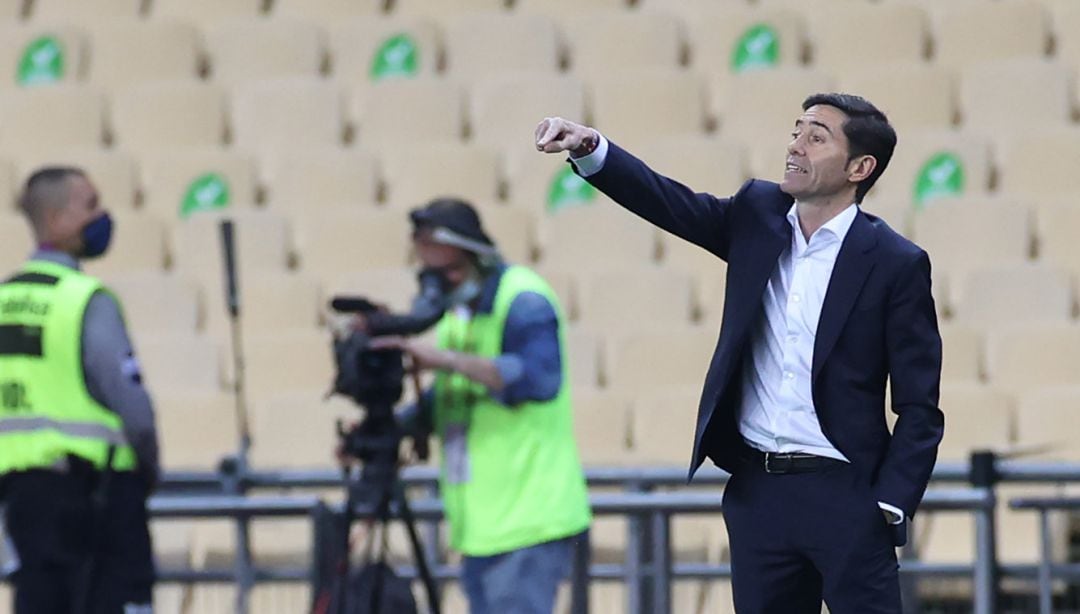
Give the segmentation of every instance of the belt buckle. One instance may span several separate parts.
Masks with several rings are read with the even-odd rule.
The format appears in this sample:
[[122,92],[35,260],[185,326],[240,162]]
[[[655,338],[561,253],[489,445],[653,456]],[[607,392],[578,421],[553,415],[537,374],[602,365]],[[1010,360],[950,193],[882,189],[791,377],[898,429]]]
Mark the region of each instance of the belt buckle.
[[[766,451],[764,463],[765,472],[769,474],[786,474],[791,472],[793,457],[789,454],[771,453]],[[787,461],[787,466],[782,469],[778,467],[773,467],[770,462],[778,460],[781,459]]]

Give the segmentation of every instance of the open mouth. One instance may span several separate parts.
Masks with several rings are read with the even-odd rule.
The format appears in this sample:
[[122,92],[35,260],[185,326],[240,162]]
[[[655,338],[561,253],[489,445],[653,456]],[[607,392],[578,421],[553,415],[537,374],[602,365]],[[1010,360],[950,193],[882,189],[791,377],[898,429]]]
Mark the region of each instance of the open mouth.
[[807,172],[806,170],[799,166],[789,162],[787,163],[785,168],[785,172],[788,173],[806,174]]

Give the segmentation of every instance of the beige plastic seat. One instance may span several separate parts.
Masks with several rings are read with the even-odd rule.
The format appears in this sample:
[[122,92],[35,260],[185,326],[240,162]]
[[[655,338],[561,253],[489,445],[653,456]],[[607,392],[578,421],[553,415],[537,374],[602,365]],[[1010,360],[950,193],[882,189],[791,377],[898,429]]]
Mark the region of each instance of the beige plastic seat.
[[1059,461],[1075,461],[1080,459],[1080,448],[1064,427],[1073,423],[1080,407],[1080,381],[1075,380],[1067,384],[1051,386],[1031,390],[1019,398],[1017,415],[1018,419],[1017,425],[1018,443],[1021,449],[1026,449],[1038,453],[1038,458]]
[[367,147],[386,148],[417,143],[456,143],[464,136],[464,103],[460,87],[455,81],[439,78],[386,80],[373,84],[362,84],[353,90],[349,106],[350,118],[357,128],[353,140]]
[[449,196],[460,197],[475,203],[496,201],[498,197],[497,156],[493,150],[484,146],[449,144],[432,144],[397,148],[384,152],[382,168],[385,181],[385,200],[396,207],[409,208],[421,205],[436,197]]
[[1045,55],[1049,36],[1049,23],[1042,4],[1028,0],[1012,0],[990,3],[969,1],[963,2],[952,2],[937,9],[934,24],[934,61],[947,66],[963,67],[979,62],[1017,57],[1036,58]]
[[984,336],[978,328],[951,322],[940,324],[940,332],[942,339],[943,354],[942,369],[942,379],[947,382],[954,383],[974,383],[981,380],[984,349]]
[[225,21],[210,28],[205,34],[211,75],[215,81],[227,84],[278,78],[317,76],[320,72],[325,61],[326,45],[325,35],[321,28],[308,21],[285,18],[266,20],[258,17]]
[[659,139],[649,143],[632,152],[655,170],[687,186],[696,192],[706,192],[720,197],[734,194],[749,177],[745,155],[745,149],[740,143],[710,136],[690,136]]
[[534,212],[523,208],[499,206],[480,207],[479,213],[485,230],[495,243],[504,259],[513,264],[529,265],[538,249],[537,242],[538,226]]
[[576,387],[573,391],[574,430],[583,466],[610,466],[630,464],[630,420],[629,407],[626,396],[612,391],[590,388],[584,385]]
[[[239,280],[240,302],[240,321],[245,335],[258,335],[271,333],[284,327],[288,328],[317,330],[325,307],[320,282],[310,275],[288,272],[274,272],[260,271]],[[225,294],[218,283],[204,287],[204,321],[207,329],[223,338],[227,333],[229,323]]]
[[73,22],[78,22],[90,19],[129,18],[137,17],[141,12],[142,0],[35,0],[32,4],[30,16],[35,20],[67,20]]
[[521,15],[496,12],[465,14],[448,22],[445,30],[446,62],[447,72],[453,77],[468,80],[501,72],[530,71],[553,73],[558,69],[559,55],[558,37],[554,23],[547,18],[537,15]]
[[701,385],[715,344],[716,330],[695,326],[666,326],[662,329],[643,323],[639,330],[622,332],[607,339],[604,357],[607,385],[615,390],[631,393],[640,393],[661,387],[685,386],[692,387]]
[[[401,42],[409,52],[404,60],[396,60],[400,64],[387,68],[388,73],[396,78],[411,74],[430,77],[438,71],[441,55],[441,45],[439,31],[435,23],[429,19],[420,17],[379,16],[345,20],[329,27],[329,48],[332,74],[341,82],[355,84],[374,80],[377,60],[385,52],[393,50],[395,43]],[[405,71],[407,75],[400,75],[395,71]]]
[[103,143],[105,108],[104,100],[98,91],[89,87],[72,85],[57,85],[49,87],[37,87],[5,92],[0,97],[0,110],[3,114],[4,122],[0,132],[0,149],[25,153],[65,147],[100,147]]
[[619,66],[632,66],[636,69],[674,69],[679,66],[683,52],[682,24],[674,15],[662,12],[645,11],[641,12],[612,11],[585,13],[563,21],[564,39],[567,43],[571,70],[577,75],[586,80],[606,73]]
[[696,74],[674,70],[650,69],[637,70],[629,69],[596,76],[587,83],[594,126],[611,139],[632,149],[661,138],[703,135],[706,126],[704,86]]
[[203,41],[199,32],[192,24],[181,21],[147,21],[132,19],[104,21],[89,30],[92,51],[89,64],[88,79],[93,83],[109,88],[122,87],[148,81],[169,80],[195,80],[198,76]]
[[631,403],[633,456],[636,462],[644,464],[682,467],[689,459],[687,452],[693,439],[700,393],[698,385],[668,388],[659,387],[635,396]]
[[217,198],[231,206],[252,204],[255,199],[256,173],[254,161],[250,156],[218,149],[190,148],[179,148],[175,150],[157,149],[148,152],[141,157],[143,204],[145,208],[156,212],[166,220],[175,220],[180,218],[182,207],[190,192],[199,185],[199,180],[211,175],[221,181],[225,193]]
[[914,130],[950,128],[956,118],[956,80],[953,72],[946,68],[916,60],[897,60],[884,64],[876,63],[854,67],[839,73],[839,87],[842,91],[855,93],[867,99],[884,112],[898,133],[905,137]]
[[583,82],[574,76],[529,73],[516,73],[479,79],[471,90],[469,104],[469,119],[472,141],[512,151],[519,155],[526,155],[535,151],[532,145],[532,129],[542,117],[557,116],[568,118],[581,118],[585,116],[585,91]]
[[[922,7],[914,4],[879,4],[875,5],[843,2],[825,3],[806,12],[807,30],[813,63],[841,74],[858,67],[874,65],[881,69],[883,64],[900,61],[919,62],[926,57],[929,39],[929,19]],[[874,41],[873,45],[862,44],[858,41]],[[852,32],[859,32],[859,37],[851,37]]]
[[408,260],[410,249],[410,227],[405,210],[373,210],[356,207],[338,207],[305,213],[297,218],[296,244],[302,270],[325,279],[338,275],[371,268],[403,266]]
[[228,218],[234,222],[235,250],[239,277],[248,278],[258,272],[284,272],[289,263],[291,251],[291,231],[288,219],[274,212],[237,208],[221,213],[202,212],[174,224],[171,230],[171,241],[174,269],[206,282],[221,283],[223,272],[223,258],[219,225],[222,219]]
[[427,0],[397,0],[393,3],[392,12],[396,15],[419,16],[443,18],[451,18],[459,15],[479,12],[483,13],[499,11],[505,8],[506,2],[502,0],[459,0],[453,3],[431,2]]
[[85,262],[84,268],[90,274],[102,276],[133,273],[137,272],[160,275],[165,268],[167,251],[166,226],[159,217],[151,212],[140,210],[115,210],[110,211],[115,227],[109,249],[105,257]]
[[20,215],[7,211],[0,215],[0,236],[4,236],[4,241],[0,241],[0,270],[11,273],[24,263],[33,251],[35,246],[31,230],[25,218]]
[[22,173],[17,173],[15,164],[12,160],[5,157],[0,157],[0,214],[10,214],[17,211],[17,206],[16,199],[22,188],[20,181],[22,178]]
[[[254,406],[252,464],[262,468],[329,468],[335,465],[334,450],[337,443],[335,423],[338,418],[351,422],[359,420],[360,412],[351,402],[340,397],[333,397],[324,403],[323,396],[333,374],[328,363],[330,350],[329,340],[316,335],[310,338],[282,339],[265,339],[276,349],[301,350],[305,356],[283,356],[278,359],[295,367],[306,362],[304,370],[312,372],[305,379],[318,379],[314,387],[288,389],[287,384],[298,380],[297,374],[291,373],[282,366],[275,369],[289,381],[270,382],[277,390],[263,390],[263,399]],[[313,372],[315,366],[325,366],[328,370],[321,374]],[[321,354],[327,355],[327,362],[314,355],[321,347]]]
[[513,4],[513,8],[516,12],[541,14],[557,20],[563,18],[587,12],[613,12],[626,8],[629,3],[625,0],[518,0]]
[[1054,55],[1065,64],[1075,67],[1080,65],[1080,5],[1070,1],[1064,1],[1050,5],[1051,13],[1050,25],[1053,31],[1055,44]]
[[[20,19],[24,14],[24,7],[25,3],[21,0],[2,0],[0,3],[0,18],[10,20]],[[6,602],[8,599],[0,599],[0,602]],[[6,597],[8,593],[1,593]]]
[[718,119],[720,134],[726,137],[740,139],[746,142],[762,141],[775,148],[778,158],[782,157],[783,149],[789,141],[791,129],[802,111],[801,106],[804,99],[811,94],[832,91],[834,87],[834,81],[830,76],[812,69],[787,68],[783,69],[755,71],[738,75],[723,83],[716,79],[712,81],[712,110]]
[[549,268],[559,268],[576,272],[608,270],[648,264],[654,260],[657,250],[657,231],[649,224],[608,202],[599,203],[561,210],[542,220],[541,231],[542,264]]
[[[925,169],[928,173],[927,178],[933,179],[932,188],[925,192],[925,199],[959,196],[981,196],[989,191],[991,168],[989,139],[981,136],[941,130],[927,130],[902,135],[902,145],[898,146],[886,170],[868,196],[868,200],[883,199],[897,200],[913,209],[918,200],[919,179]],[[957,190],[952,189],[954,180],[960,184]]]
[[[392,311],[401,313],[408,310],[419,289],[416,268],[399,266],[381,267],[366,266],[342,273],[325,283],[326,297],[341,295],[363,296],[377,304],[384,305]],[[325,276],[325,271],[315,271],[319,274]]]
[[968,273],[960,291],[953,291],[956,320],[986,326],[1045,321],[1065,323],[1073,316],[1074,295],[1068,274],[1061,270],[1047,265],[1032,263],[1025,263],[975,269]]
[[693,285],[693,312],[695,321],[701,322],[706,328],[711,327],[715,330],[719,330],[725,299],[727,265],[723,260],[706,250],[672,235],[664,233],[661,237],[663,254],[662,264],[667,270],[691,275]]
[[1012,397],[1002,391],[982,384],[949,382],[942,383],[939,405],[946,414],[950,423],[939,449],[939,459],[946,461],[960,461],[967,460],[971,452],[977,450],[992,450],[1002,453],[1008,452],[1014,441],[1016,414]]
[[[155,586],[153,595],[155,612],[159,612],[162,614],[184,614],[184,605],[187,598],[188,590],[186,586],[175,584],[160,584]],[[152,543],[157,544],[156,538]]]
[[215,470],[223,457],[235,453],[239,447],[235,400],[231,394],[213,391],[191,391],[177,390],[155,396],[155,412],[161,439],[162,464],[166,470]]
[[330,25],[350,18],[371,16],[381,13],[384,5],[384,0],[278,0],[272,5],[271,16],[275,18],[293,18],[314,20],[322,24]]
[[144,152],[149,149],[167,147],[209,147],[222,145],[225,134],[225,94],[219,86],[205,83],[182,81],[163,81],[143,83],[120,89],[112,98],[110,121],[114,141],[117,145],[130,150]]
[[712,580],[706,582],[704,590],[705,595],[704,600],[703,612],[708,612],[714,614],[735,614],[731,583],[730,580]]
[[[1072,78],[1068,68],[1053,61],[1036,58],[1007,60],[979,64],[966,69],[960,76],[959,100],[963,127],[975,130],[991,130],[996,134],[1022,133],[1037,128],[1064,128],[1071,119]],[[1015,122],[1017,108],[1024,108],[1028,120],[1022,130]],[[1028,96],[1027,92],[1039,92],[1039,96]],[[1006,88],[1001,87],[1003,83],[1011,84]],[[989,6],[1009,3],[1001,2]]]
[[[12,23],[0,25],[0,88],[9,89],[16,87],[20,64],[30,45],[44,36],[54,39],[58,45],[63,68],[57,80],[63,83],[73,83],[81,80],[85,74],[89,58],[87,36],[83,29],[66,25],[19,25]],[[51,57],[43,56],[43,60]]]
[[28,152],[18,156],[19,176],[28,178],[35,170],[45,166],[65,165],[80,168],[86,173],[98,192],[100,202],[114,214],[120,213],[134,208],[138,183],[138,174],[135,156],[122,152],[80,147],[78,148],[50,148],[45,150]]
[[199,324],[200,304],[197,285],[179,275],[156,272],[138,272],[106,276],[107,287],[119,297],[127,325],[131,328],[132,336],[171,334],[195,334]]
[[1059,128],[1018,134],[999,145],[1000,161],[1000,190],[1008,194],[1050,197],[1080,194],[1080,177],[1076,170],[1080,161],[1080,130],[1073,128]]
[[669,322],[674,326],[690,323],[693,312],[693,285],[691,275],[665,269],[655,265],[585,275],[581,277],[580,295],[581,322],[593,330],[604,331],[622,331],[626,329],[652,325],[658,322]]
[[220,22],[227,19],[250,17],[254,17],[260,14],[263,3],[259,0],[154,0],[150,6],[150,16],[154,18],[176,18],[196,23],[202,27]]
[[1080,207],[1076,207],[1074,203],[1060,203],[1055,205],[1040,207],[1037,211],[1037,227],[1039,259],[1052,265],[1064,268],[1075,276],[1080,272],[1080,244],[1075,239],[1075,229],[1080,227]]
[[347,203],[374,203],[378,195],[379,183],[376,159],[372,153],[356,150],[344,150],[336,148],[316,148],[301,150],[292,150],[264,156],[260,163],[262,179],[266,187],[266,200],[273,209],[282,211],[299,212]]
[[220,347],[216,342],[203,335],[194,336],[189,333],[163,333],[155,335],[145,335],[132,339],[136,356],[141,364],[144,383],[157,394],[164,394],[168,391],[202,391],[206,392],[221,391],[222,375]]
[[566,352],[564,359],[569,362],[571,387],[578,387],[594,388],[599,385],[600,363],[600,337],[594,332],[579,326],[571,326],[566,332]]
[[1075,384],[1077,377],[1077,367],[1080,363],[1080,327],[1069,323],[1033,323],[995,328],[988,332],[987,343],[987,376],[991,383],[1019,395],[1049,386]]
[[[690,63],[693,68],[711,76],[725,89],[729,79],[736,74],[733,55],[738,44],[743,37],[752,36],[757,26],[764,26],[770,29],[775,36],[778,67],[793,67],[801,63],[805,48],[805,22],[802,13],[783,8],[778,9],[741,5],[734,3],[699,2],[686,20],[690,54]],[[658,8],[668,9],[674,6],[672,2],[655,3]],[[757,70],[765,70],[765,66],[758,66]]]
[[577,206],[604,201],[610,206],[610,202],[595,189],[575,174],[564,156],[539,154],[536,150],[530,133],[519,149],[509,148],[504,150],[502,171],[507,183],[508,202],[539,213],[546,211],[551,212],[567,207]]
[[231,100],[233,144],[253,149],[274,148],[283,150],[288,148],[337,145],[343,141],[343,101],[336,85],[316,78],[293,78],[250,83],[236,89]]

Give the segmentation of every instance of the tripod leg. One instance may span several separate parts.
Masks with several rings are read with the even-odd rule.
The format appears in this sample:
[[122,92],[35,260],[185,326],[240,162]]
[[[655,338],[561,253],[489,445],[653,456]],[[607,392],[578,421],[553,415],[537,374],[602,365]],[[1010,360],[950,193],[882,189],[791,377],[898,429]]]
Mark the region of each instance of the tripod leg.
[[397,496],[400,507],[402,518],[405,524],[421,580],[424,584],[430,610],[432,614],[441,614],[441,609],[433,577],[429,568],[417,534],[414,517],[403,490],[398,490]]

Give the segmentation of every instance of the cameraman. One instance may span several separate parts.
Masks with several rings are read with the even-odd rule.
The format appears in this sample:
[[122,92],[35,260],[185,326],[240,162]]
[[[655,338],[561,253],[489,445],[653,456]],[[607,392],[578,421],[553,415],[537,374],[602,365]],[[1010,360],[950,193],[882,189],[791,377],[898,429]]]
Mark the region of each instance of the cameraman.
[[548,614],[553,610],[559,582],[567,575],[571,562],[573,539],[585,531],[591,520],[586,487],[572,431],[572,415],[565,355],[565,326],[558,302],[549,285],[529,268],[504,264],[473,207],[461,200],[440,198],[411,213],[414,248],[424,267],[441,272],[449,309],[438,324],[436,345],[414,338],[386,337],[374,339],[374,347],[397,348],[409,354],[415,369],[436,371],[435,383],[419,407],[403,413],[432,425],[442,444],[441,490],[450,531],[450,545],[464,555],[462,581],[473,614],[510,612]]

